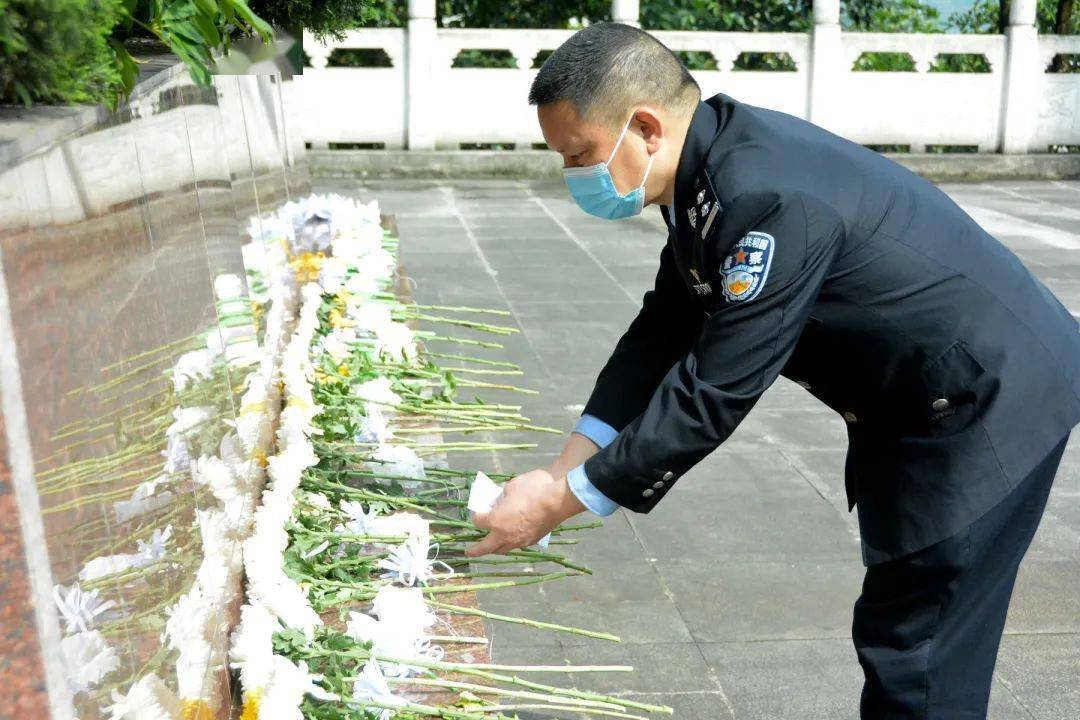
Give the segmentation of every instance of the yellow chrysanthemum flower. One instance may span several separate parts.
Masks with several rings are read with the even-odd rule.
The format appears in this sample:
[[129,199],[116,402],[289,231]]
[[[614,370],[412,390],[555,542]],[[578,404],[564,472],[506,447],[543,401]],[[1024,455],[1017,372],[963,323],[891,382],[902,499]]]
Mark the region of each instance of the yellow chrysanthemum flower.
[[304,252],[297,256],[292,257],[289,262],[290,266],[293,271],[298,283],[304,283],[316,281],[318,278],[320,269],[326,258],[325,254],[321,252],[314,253],[310,252]]
[[244,694],[242,709],[240,720],[258,720],[259,716],[259,706],[263,694],[261,690],[257,690],[252,692]]
[[184,700],[182,710],[182,720],[216,720],[214,713],[209,704],[202,700]]

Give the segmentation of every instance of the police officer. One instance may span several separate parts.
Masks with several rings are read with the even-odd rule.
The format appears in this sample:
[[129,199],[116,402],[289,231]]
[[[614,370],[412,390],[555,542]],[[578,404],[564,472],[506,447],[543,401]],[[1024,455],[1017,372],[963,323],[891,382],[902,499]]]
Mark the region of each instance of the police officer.
[[648,34],[630,26],[601,22],[576,33],[551,55],[535,77],[530,94],[548,145],[563,156],[567,189],[585,212],[611,220],[636,215],[647,204],[660,204],[669,232],[653,288],[602,370],[566,449],[551,466],[516,477],[492,511],[474,518],[489,533],[469,554],[500,553],[533,543],[560,522],[586,508],[604,516],[618,507],[649,512],[691,467],[723,443],[779,374],[793,380],[844,418],[850,438],[845,473],[849,509],[857,505],[866,575],[854,612],[853,639],[865,675],[861,717],[966,720],[985,717],[995,659],[1018,566],[1037,527],[1069,433],[1080,418],[1080,333],[1073,317],[1016,257],[935,186],[880,155],[793,116],[740,102],[722,93],[701,102],[699,87],[674,55]]

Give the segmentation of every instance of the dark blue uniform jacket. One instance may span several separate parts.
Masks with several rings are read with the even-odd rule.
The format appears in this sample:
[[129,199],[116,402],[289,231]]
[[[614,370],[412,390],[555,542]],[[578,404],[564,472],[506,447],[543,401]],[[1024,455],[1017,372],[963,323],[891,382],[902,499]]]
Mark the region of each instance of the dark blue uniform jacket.
[[796,381],[846,420],[850,440],[845,473],[849,508],[857,506],[867,565],[915,551],[958,532],[1000,500],[1080,421],[1080,337],[1076,320],[1020,260],[931,183],[877,153],[788,114],[748,105],[721,93],[697,106],[677,168],[674,227],[662,252],[654,288],[600,374],[585,410],[619,430],[618,438],[584,464],[588,478],[600,491],[632,511],[649,512],[686,471],[723,443],[779,374]]

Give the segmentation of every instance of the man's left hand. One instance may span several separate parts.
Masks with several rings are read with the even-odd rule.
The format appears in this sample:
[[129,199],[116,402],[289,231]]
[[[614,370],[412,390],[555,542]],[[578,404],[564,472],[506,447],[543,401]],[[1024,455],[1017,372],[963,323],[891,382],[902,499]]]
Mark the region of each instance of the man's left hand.
[[519,475],[505,484],[503,493],[489,512],[474,514],[473,523],[477,528],[489,530],[489,534],[482,540],[467,548],[465,554],[471,558],[489,554],[505,554],[511,550],[532,545],[562,522],[586,509],[570,489],[565,476],[556,477],[547,469],[538,469]]

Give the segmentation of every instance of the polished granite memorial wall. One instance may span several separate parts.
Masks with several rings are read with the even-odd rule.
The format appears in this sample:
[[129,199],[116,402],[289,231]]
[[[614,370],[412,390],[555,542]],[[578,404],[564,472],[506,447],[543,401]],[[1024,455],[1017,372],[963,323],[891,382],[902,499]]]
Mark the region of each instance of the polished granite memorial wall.
[[[218,76],[210,88],[195,87],[182,69],[174,66],[142,82],[126,106],[116,113],[98,109],[0,109],[0,514],[0,684],[0,718],[100,718],[135,679],[154,671],[175,689],[177,653],[162,640],[169,609],[191,584],[201,556],[194,518],[214,498],[191,481],[189,469],[167,437],[178,406],[213,408],[216,428],[235,418],[245,367],[223,362],[197,385],[197,399],[177,391],[171,370],[184,352],[227,342],[250,317],[215,297],[215,279],[245,275],[240,248],[260,218],[284,202],[311,192],[301,140],[288,123],[278,76]],[[220,439],[195,427],[184,432],[191,457]],[[229,692],[227,676],[208,705],[225,708]],[[87,614],[95,618],[93,629],[78,627]]]

